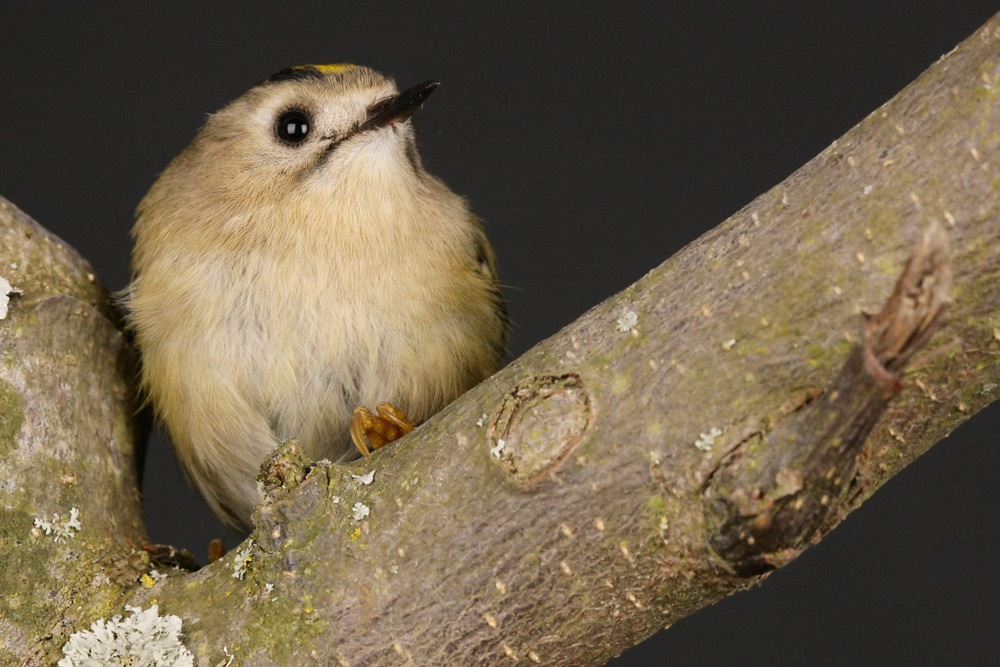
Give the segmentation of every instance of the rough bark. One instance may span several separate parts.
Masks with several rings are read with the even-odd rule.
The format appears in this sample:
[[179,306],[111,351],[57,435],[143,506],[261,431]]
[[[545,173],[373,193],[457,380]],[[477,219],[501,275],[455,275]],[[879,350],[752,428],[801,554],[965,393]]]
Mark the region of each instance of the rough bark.
[[[185,640],[200,664],[298,662],[467,664],[516,660],[549,664],[599,664],[668,624],[756,581],[820,538],[895,473],[1000,394],[1000,185],[996,165],[1000,135],[1000,15],[886,104],[782,183],[616,296],[600,304],[371,460],[338,467],[305,461],[290,442],[275,452],[264,467],[252,541],[195,574],[174,573],[147,589],[139,580],[148,567],[135,476],[136,408],[131,354],[82,259],[9,205],[0,206],[4,275],[20,292],[0,326],[3,363],[0,372],[0,554],[0,642],[11,661],[51,663],[71,632],[124,607],[153,603],[183,619]],[[57,541],[33,523],[67,515],[78,507],[82,528]],[[939,318],[949,271],[955,281],[944,322]],[[375,471],[371,485],[351,476]]]

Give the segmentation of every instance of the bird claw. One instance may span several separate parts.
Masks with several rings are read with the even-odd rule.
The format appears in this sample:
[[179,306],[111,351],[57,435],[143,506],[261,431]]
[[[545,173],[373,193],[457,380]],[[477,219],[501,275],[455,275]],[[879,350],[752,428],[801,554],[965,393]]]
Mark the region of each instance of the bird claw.
[[362,406],[355,408],[350,425],[350,433],[353,443],[364,456],[369,457],[370,453],[366,440],[373,451],[411,432],[415,426],[401,410],[390,404],[382,402],[376,406],[377,415]]

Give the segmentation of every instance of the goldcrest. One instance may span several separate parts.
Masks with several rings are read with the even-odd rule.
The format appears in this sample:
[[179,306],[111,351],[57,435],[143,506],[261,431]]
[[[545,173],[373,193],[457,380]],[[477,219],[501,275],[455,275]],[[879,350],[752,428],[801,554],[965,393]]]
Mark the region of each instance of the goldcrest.
[[[169,433],[185,471],[219,517],[232,526],[248,525],[257,497],[255,477],[265,456],[283,440],[296,437],[309,457],[339,462],[358,456],[348,432],[367,433],[373,447],[405,432],[411,423],[423,421],[501,366],[508,323],[491,248],[482,228],[464,200],[424,170],[416,146],[410,116],[436,87],[431,81],[400,92],[393,81],[368,68],[350,65],[301,66],[277,73],[210,117],[189,146],[169,165],[137,207],[131,282],[126,291],[128,321],[142,356],[141,382]],[[357,407],[381,404],[377,414]]]

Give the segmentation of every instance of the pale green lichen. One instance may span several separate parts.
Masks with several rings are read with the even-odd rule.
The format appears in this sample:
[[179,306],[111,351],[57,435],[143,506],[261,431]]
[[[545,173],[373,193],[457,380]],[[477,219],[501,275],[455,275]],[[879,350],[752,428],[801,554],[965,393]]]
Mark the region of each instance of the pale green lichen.
[[252,553],[256,543],[250,537],[246,542],[243,547],[237,550],[234,558],[232,578],[239,580],[243,580],[246,574],[247,568],[253,560]]
[[627,333],[632,331],[635,327],[638,321],[638,317],[637,313],[631,310],[629,310],[616,319],[617,331],[621,333]]
[[352,509],[352,516],[355,521],[360,521],[369,516],[370,515],[370,511],[369,507],[364,504],[360,502],[356,502]]
[[121,615],[116,615],[109,620],[99,619],[93,623],[89,629],[73,633],[63,647],[64,656],[58,663],[59,667],[77,667],[129,665],[135,667],[193,667],[193,655],[180,640],[182,622],[179,617],[172,615],[159,616],[158,605],[154,604],[149,609],[143,610],[139,607],[125,606],[132,615],[123,619]]
[[363,475],[358,475],[352,474],[351,477],[356,481],[362,485],[368,485],[372,484],[375,473],[375,470],[372,470],[367,473]]
[[490,454],[495,458],[499,459],[501,457],[506,445],[504,439],[500,438],[495,446],[490,448]]
[[700,438],[693,444],[696,448],[702,451],[711,451],[717,438],[722,434],[722,430],[716,427],[712,427],[707,433],[700,433]]
[[9,295],[12,293],[19,293],[21,290],[15,290],[7,279],[1,276],[0,277],[0,320],[5,319],[8,311]]
[[50,519],[45,519],[38,517],[34,518],[33,525],[47,536],[52,536],[56,542],[61,542],[74,536],[76,532],[83,528],[79,520],[79,511],[77,507],[72,507],[68,518],[62,520],[58,513],[54,513]]

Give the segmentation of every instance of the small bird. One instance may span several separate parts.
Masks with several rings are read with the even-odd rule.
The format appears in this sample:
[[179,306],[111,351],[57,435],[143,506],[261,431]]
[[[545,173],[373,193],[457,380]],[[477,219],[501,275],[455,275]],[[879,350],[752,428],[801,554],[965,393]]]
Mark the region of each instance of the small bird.
[[[168,431],[186,473],[224,523],[247,528],[257,498],[256,475],[263,460],[281,441],[295,437],[310,457],[340,462],[366,452],[365,435],[373,448],[406,433],[501,366],[508,320],[497,278],[493,251],[479,222],[462,198],[422,167],[410,116],[439,85],[429,81],[400,92],[392,80],[366,67],[338,64],[300,66],[278,72],[211,116],[188,147],[169,164],[136,209],[131,281],[125,292],[127,319],[142,357],[141,384]],[[377,414],[362,407],[378,404]]]

